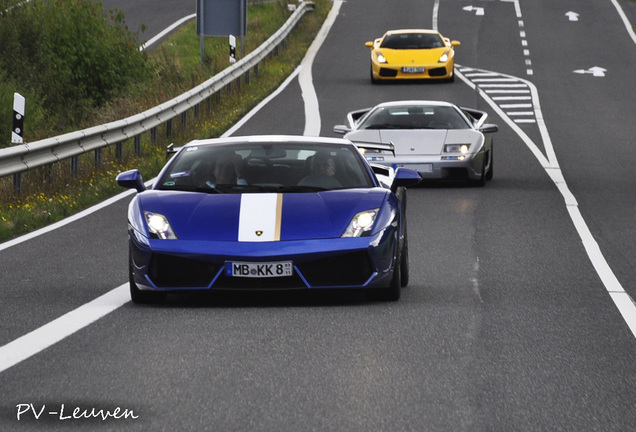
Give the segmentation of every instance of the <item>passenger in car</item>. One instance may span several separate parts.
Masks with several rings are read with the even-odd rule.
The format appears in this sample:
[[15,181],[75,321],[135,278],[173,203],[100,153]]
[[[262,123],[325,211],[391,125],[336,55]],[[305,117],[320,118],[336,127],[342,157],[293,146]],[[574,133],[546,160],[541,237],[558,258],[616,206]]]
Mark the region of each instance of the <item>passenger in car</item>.
[[312,162],[311,173],[299,181],[298,186],[308,186],[321,187],[327,189],[332,189],[341,188],[342,186],[338,180],[334,177],[336,173],[336,164],[334,159],[330,156],[328,152],[320,152],[313,156]]
[[217,185],[247,185],[247,182],[244,177],[242,171],[242,160],[239,155],[234,154],[232,155],[228,155],[218,158],[214,167],[214,179],[206,182],[207,185],[213,188]]

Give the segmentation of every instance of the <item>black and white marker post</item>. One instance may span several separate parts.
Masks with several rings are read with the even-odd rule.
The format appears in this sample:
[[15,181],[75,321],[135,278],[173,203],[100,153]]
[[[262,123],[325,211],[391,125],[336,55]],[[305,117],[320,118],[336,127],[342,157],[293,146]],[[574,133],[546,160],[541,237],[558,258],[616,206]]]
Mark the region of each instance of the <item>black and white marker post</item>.
[[[25,98],[21,95],[17,93],[14,93],[13,116],[13,126],[11,136],[11,142],[14,144],[23,144],[24,119],[25,109]],[[14,189],[17,194],[20,194],[21,190],[21,173],[15,173],[13,176]]]
[[17,93],[14,93],[13,114],[13,125],[11,141],[14,144],[23,144],[23,129],[24,125],[25,103],[25,98],[21,95]]
[[231,63],[235,63],[236,61],[236,37],[232,35],[229,35],[229,62]]

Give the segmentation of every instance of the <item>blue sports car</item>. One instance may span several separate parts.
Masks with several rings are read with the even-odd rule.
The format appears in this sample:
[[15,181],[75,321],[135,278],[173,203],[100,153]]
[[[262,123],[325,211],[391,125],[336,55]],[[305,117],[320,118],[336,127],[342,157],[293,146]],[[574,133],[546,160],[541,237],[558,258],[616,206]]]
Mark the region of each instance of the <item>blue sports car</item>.
[[130,293],[134,303],[162,302],[167,293],[190,290],[366,289],[373,299],[398,300],[401,287],[408,283],[408,250],[405,207],[405,188],[419,183],[422,178],[417,171],[404,168],[371,167],[353,144],[344,139],[272,135],[199,140],[190,142],[176,151],[150,188],[146,189],[139,170],[126,171],[117,176],[118,185],[139,191],[128,207]]

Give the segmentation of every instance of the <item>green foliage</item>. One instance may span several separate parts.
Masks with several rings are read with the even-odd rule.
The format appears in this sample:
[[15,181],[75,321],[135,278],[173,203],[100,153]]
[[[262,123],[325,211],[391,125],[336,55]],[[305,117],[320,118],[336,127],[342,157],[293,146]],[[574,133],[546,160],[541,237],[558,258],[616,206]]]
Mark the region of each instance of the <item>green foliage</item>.
[[[25,120],[25,133],[40,129],[60,133],[76,127],[91,110],[104,104],[132,83],[136,84],[148,79],[150,66],[145,54],[138,50],[138,35],[127,29],[122,12],[113,11],[109,14],[104,11],[101,2],[93,0],[49,0],[30,3],[24,2],[5,11],[0,17],[0,71],[7,83],[0,88],[0,100],[5,101],[7,91],[12,95],[14,91],[29,95]],[[4,142],[9,133],[4,120],[0,124],[0,143]],[[46,115],[30,117],[29,109],[33,103],[36,112],[42,109]],[[13,90],[7,88],[9,83],[15,85]],[[4,114],[6,107],[2,107],[0,112]]]
[[[301,61],[332,6],[331,0],[315,0],[315,11],[305,15],[278,55],[261,64],[257,74],[253,74],[249,84],[243,84],[240,90],[223,90],[210,100],[210,106],[202,105],[199,120],[189,119],[187,128],[181,128],[177,121],[172,136],[166,137],[162,128],[155,143],[147,133],[141,136],[141,156],[134,153],[131,139],[124,145],[121,159],[113,146],[104,148],[101,156],[102,164],[95,166],[93,153],[89,152],[79,158],[79,174],[71,175],[66,161],[26,172],[22,177],[22,195],[15,195],[11,176],[0,178],[0,242],[61,219],[120,191],[113,179],[118,172],[132,168],[139,168],[147,180],[156,175],[165,162],[165,146],[171,142],[182,143],[198,138],[219,136],[244,115],[261,100],[277,88]],[[209,38],[205,41],[205,65],[200,65],[200,40],[194,30],[194,24],[190,23],[170,36],[162,45],[152,50],[152,70],[150,82],[136,83],[121,93],[121,97],[90,111],[86,124],[101,124],[135,114],[176,96],[200,83],[229,65],[226,38]],[[248,34],[245,39],[245,52],[249,53],[281,26],[289,15],[285,0],[274,3],[267,1],[254,5],[250,2],[248,13]],[[0,70],[0,104],[5,99],[11,101],[17,85]],[[37,116],[38,110],[35,96],[20,88],[19,92],[27,98],[27,118]],[[39,131],[42,137],[54,135]],[[0,12],[0,27],[3,18]]]

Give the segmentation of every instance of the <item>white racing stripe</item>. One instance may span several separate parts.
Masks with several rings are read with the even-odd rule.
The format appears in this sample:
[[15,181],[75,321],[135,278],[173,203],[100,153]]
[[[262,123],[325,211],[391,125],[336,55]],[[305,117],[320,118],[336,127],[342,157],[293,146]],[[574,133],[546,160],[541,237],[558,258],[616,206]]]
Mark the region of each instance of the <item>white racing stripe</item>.
[[239,218],[238,242],[255,242],[276,241],[280,241],[281,214],[283,194],[267,193],[260,194],[242,194],[240,207]]

